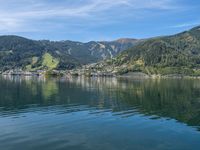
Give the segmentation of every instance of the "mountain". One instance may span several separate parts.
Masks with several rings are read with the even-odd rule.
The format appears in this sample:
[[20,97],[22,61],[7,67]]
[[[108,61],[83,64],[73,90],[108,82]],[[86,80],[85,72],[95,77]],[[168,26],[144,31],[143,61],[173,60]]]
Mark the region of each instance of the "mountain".
[[180,74],[196,76],[200,76],[200,25],[188,31],[183,32],[175,35],[169,36],[158,37],[145,40],[130,48],[124,51],[114,58],[100,63],[98,63],[94,66],[91,67],[95,70],[91,70],[93,71],[100,70],[100,72],[119,74],[125,74],[131,72],[140,72],[151,75],[153,74],[159,75]]
[[55,50],[60,52],[61,53],[67,54],[78,60],[81,64],[85,64],[92,63],[107,59],[112,58],[124,50],[125,50],[135,45],[141,41],[142,40],[132,39],[125,39],[123,40],[127,42],[122,42],[118,40],[114,41],[103,41],[97,42],[99,41],[93,41],[86,43],[77,42],[71,41],[62,41],[58,42],[46,41],[40,41],[48,50],[55,51]]
[[71,41],[54,41],[42,40],[38,41],[16,36],[0,36],[0,72],[2,71],[14,69],[20,69],[28,71],[47,70],[70,70],[81,66],[85,66],[79,71],[89,74],[93,73],[108,74],[125,74],[135,72],[144,73],[150,75],[179,75],[200,76],[200,26],[199,26],[192,29],[175,35],[151,38],[143,40],[129,39],[120,39],[113,41],[93,41],[86,43]]
[[32,40],[17,36],[0,36],[0,71],[3,71],[13,69],[21,69],[29,71],[58,69],[59,70],[72,69],[78,66],[84,65],[86,64],[93,63],[110,58],[115,56],[124,50],[129,48],[137,44],[141,40],[131,39],[122,39],[114,41],[106,42],[96,42],[94,41],[86,43],[71,41],[57,41],[39,40],[41,41]]

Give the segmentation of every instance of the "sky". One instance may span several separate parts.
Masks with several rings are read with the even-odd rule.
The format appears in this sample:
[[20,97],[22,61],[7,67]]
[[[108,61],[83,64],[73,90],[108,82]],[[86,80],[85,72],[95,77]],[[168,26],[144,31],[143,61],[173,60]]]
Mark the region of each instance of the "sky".
[[86,42],[94,40],[98,41],[107,40],[113,40],[121,38],[135,38],[140,39],[158,36],[169,35],[181,32],[189,29],[200,24],[200,0],[0,0],[0,35],[16,35],[38,40],[40,39],[57,40],[70,40]]

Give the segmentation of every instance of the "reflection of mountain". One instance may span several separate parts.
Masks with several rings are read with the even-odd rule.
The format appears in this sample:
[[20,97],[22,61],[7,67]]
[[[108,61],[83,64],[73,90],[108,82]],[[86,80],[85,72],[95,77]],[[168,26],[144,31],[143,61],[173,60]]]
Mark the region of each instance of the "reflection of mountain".
[[199,88],[195,88],[197,87],[195,86],[199,84],[194,81],[187,81],[165,80],[160,82],[156,81],[152,82],[153,81],[145,82],[136,86],[141,88],[141,93],[139,94],[133,90],[131,91],[127,91],[121,92],[119,93],[123,93],[121,96],[129,105],[138,106],[140,107],[139,111],[143,114],[153,115],[157,115],[161,117],[166,117],[173,118],[191,125],[195,126],[200,125],[200,119],[196,118],[200,118],[200,114],[199,110],[200,106],[199,100],[200,96],[199,92]]
[[[77,78],[56,80],[56,79],[39,79],[37,78],[33,79],[11,78],[10,80],[0,78],[0,108],[7,109],[33,108],[33,104],[37,104],[34,107],[53,105],[59,111],[67,112],[78,111],[85,109],[89,109],[99,111],[103,110],[110,111],[115,115],[119,115],[128,117],[137,113],[144,115],[150,116],[170,118],[174,119],[192,126],[200,126],[200,80],[173,80],[175,79],[167,80],[137,80],[109,78]],[[61,105],[58,108],[57,105]]]
[[130,111],[135,108],[142,114],[161,117],[172,118],[185,123],[192,126],[200,126],[200,92],[199,94],[200,86],[200,80],[177,80],[173,79],[165,80],[140,80],[120,79],[93,79],[95,80],[90,79],[86,80],[76,79],[76,83],[81,84],[82,88],[90,89],[90,87],[97,88],[99,92],[99,95],[103,95],[107,98],[104,99],[104,104],[108,104],[109,100],[109,107],[113,107],[113,111],[120,112],[128,111],[133,114],[136,111]]
[[55,95],[59,92],[58,91],[57,83],[51,80],[48,80],[48,82],[47,80],[45,84],[42,84],[42,89],[41,87],[42,91],[42,94],[45,100],[49,99],[50,97],[51,99],[51,96]]
[[31,77],[24,77],[6,76],[2,76],[0,79],[0,97],[1,95],[0,102],[0,106],[7,107],[15,108],[28,107],[28,105],[33,104],[48,104],[51,99],[58,93],[58,89],[57,84],[55,81],[51,80],[47,80],[43,78]]

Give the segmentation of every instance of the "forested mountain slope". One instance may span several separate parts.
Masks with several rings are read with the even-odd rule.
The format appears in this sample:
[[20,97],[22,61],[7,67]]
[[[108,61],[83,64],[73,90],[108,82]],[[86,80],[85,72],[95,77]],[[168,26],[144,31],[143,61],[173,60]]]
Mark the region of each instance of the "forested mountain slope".
[[196,75],[200,75],[200,70],[199,72],[200,66],[200,25],[190,30],[176,35],[160,37],[148,39],[124,51],[116,57],[108,61],[102,63],[98,63],[95,67],[104,72],[109,72],[122,74],[130,72],[142,72],[148,74],[159,74],[163,75],[170,74],[179,74]]

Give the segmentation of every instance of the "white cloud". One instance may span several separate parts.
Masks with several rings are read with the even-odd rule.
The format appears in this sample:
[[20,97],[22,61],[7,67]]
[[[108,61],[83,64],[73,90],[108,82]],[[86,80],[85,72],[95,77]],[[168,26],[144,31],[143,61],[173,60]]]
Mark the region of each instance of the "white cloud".
[[[109,13],[113,12],[114,14],[118,15],[128,15],[127,13],[141,12],[145,10],[151,9],[166,10],[170,10],[175,8],[174,1],[170,0],[75,0],[77,1],[71,0],[66,1],[62,0],[53,2],[49,0],[0,0],[0,31],[3,32],[9,31],[23,32],[26,28],[26,32],[29,28],[30,30],[34,30],[34,26],[32,24],[44,22],[47,20],[51,20],[53,25],[55,19],[62,18],[64,22],[68,20],[69,24],[75,20],[75,21],[83,19],[88,21],[88,23],[99,20],[99,22],[94,22],[97,24],[102,22],[106,22],[108,23],[119,16],[109,16]],[[125,11],[126,9],[130,10],[127,12],[120,12],[123,10]]]
[[185,23],[174,25],[170,27],[172,28],[182,28],[195,26],[200,25],[200,20],[199,22]]

